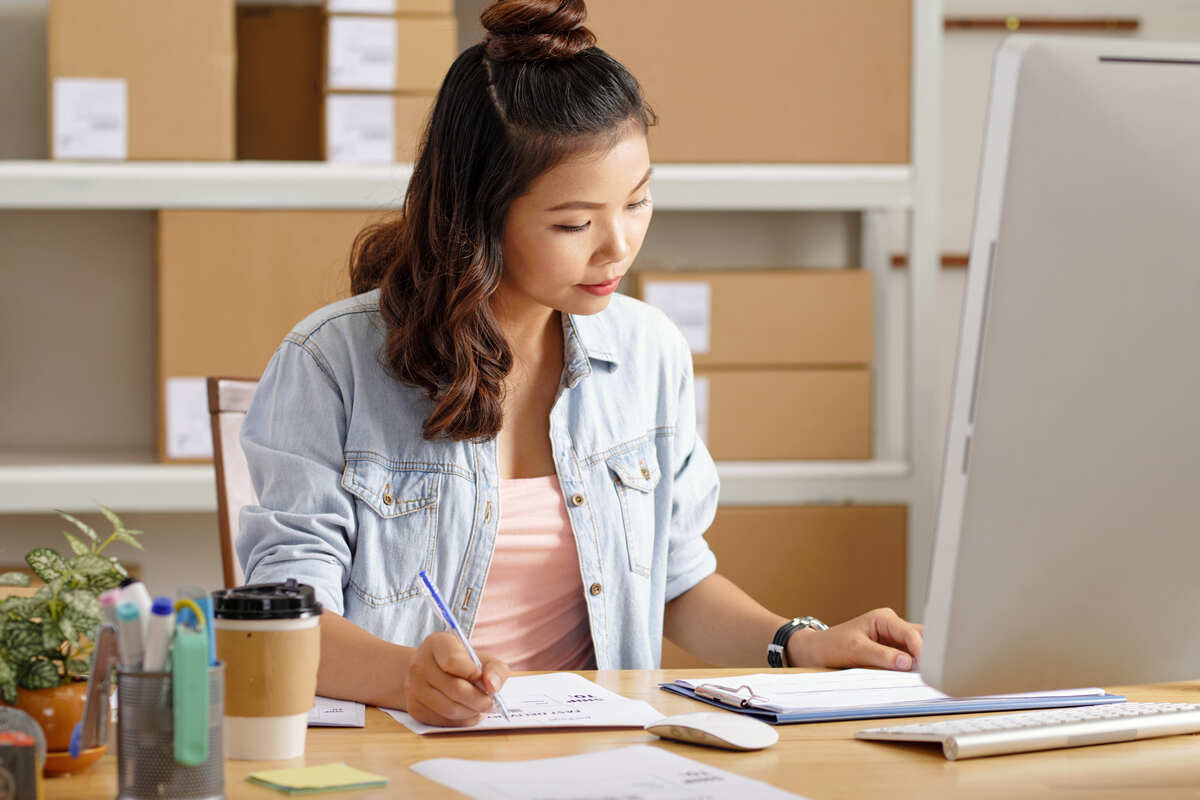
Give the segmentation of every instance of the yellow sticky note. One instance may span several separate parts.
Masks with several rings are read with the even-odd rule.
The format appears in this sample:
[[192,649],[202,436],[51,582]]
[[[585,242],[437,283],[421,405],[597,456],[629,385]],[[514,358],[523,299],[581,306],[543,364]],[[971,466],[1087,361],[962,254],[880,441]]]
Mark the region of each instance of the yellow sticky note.
[[326,791],[381,787],[387,784],[386,777],[362,771],[339,762],[331,764],[304,767],[262,771],[248,775],[246,780],[291,794],[312,793]]

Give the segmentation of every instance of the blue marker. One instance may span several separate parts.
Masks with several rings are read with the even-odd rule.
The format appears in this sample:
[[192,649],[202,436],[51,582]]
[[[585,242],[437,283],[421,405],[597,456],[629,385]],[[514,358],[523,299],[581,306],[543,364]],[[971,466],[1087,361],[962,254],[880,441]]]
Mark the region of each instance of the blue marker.
[[[474,664],[482,670],[482,663],[475,651],[461,630],[456,621],[424,570],[419,572],[419,576],[426,590],[426,595],[435,606],[440,614],[463,645]],[[495,703],[506,720],[510,719],[507,709],[498,692],[492,696]]]

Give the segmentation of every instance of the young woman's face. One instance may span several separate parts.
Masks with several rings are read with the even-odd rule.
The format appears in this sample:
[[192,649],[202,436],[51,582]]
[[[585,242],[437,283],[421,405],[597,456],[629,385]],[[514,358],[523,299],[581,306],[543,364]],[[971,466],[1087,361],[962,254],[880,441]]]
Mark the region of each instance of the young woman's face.
[[608,150],[580,154],[568,159],[537,178],[528,192],[513,202],[504,227],[502,292],[562,312],[587,315],[603,310],[639,252],[651,218],[651,201],[649,193],[650,164],[645,134],[632,125],[627,134]]

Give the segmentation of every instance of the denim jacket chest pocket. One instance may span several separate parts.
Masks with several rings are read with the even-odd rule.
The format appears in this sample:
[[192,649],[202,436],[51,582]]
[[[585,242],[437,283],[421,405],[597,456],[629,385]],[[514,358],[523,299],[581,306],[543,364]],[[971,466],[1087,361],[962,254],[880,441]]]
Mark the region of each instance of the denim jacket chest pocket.
[[645,577],[650,577],[655,531],[655,491],[661,476],[656,451],[652,443],[644,441],[633,447],[608,455],[605,462],[618,499],[625,536],[630,570]]
[[368,606],[381,606],[399,602],[418,595],[418,573],[422,570],[432,570],[437,542],[438,504],[441,480],[441,473],[414,469],[398,469],[369,458],[347,458],[341,482],[341,486],[356,497],[358,532],[357,545],[348,587]]

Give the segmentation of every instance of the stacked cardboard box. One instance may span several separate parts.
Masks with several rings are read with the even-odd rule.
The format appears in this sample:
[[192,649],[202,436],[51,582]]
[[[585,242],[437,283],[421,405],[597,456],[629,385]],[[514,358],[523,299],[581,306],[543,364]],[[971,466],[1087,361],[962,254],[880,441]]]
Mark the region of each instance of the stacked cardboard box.
[[48,69],[50,154],[55,159],[160,160],[233,160],[235,152],[235,65],[234,0],[50,0],[48,12]]
[[457,28],[451,0],[326,0],[324,67],[325,92],[322,129],[325,159],[338,162],[371,163],[413,160],[438,88],[458,51]]
[[[706,537],[717,558],[718,570],[770,610],[786,617],[812,615],[833,626],[877,607],[890,607],[903,617],[906,613],[907,506],[830,506],[762,507],[721,507]],[[664,639],[662,667],[693,667],[705,663]],[[765,641],[762,653],[743,666],[766,667]]]
[[158,457],[164,461],[207,461],[212,457],[204,376],[258,377],[289,330],[314,310],[349,294],[348,264],[351,247],[357,233],[377,216],[363,211],[207,211],[174,210],[159,212],[157,244],[157,317]]
[[639,282],[642,299],[661,308],[680,328],[691,345],[696,373],[697,426],[714,457],[722,460],[789,459],[863,459],[871,457],[873,306],[871,275],[861,270],[734,270],[687,272],[641,272]]
[[588,4],[588,26],[597,34],[599,46],[627,65],[641,83],[660,120],[650,135],[652,159],[657,162],[709,162],[908,163],[912,9],[910,0],[837,0],[833,2],[782,0],[603,0]]

